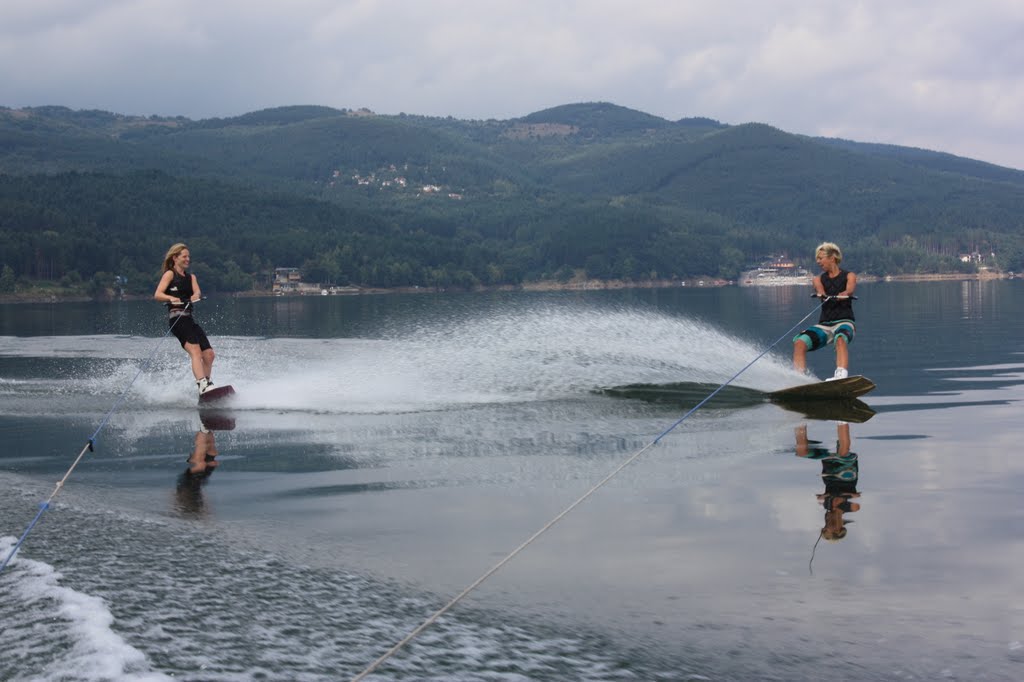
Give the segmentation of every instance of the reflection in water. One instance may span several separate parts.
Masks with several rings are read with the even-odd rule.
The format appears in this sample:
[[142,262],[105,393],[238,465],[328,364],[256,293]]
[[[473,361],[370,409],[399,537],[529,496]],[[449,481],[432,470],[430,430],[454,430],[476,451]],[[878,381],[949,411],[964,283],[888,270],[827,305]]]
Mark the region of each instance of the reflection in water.
[[961,282],[961,315],[962,319],[981,319],[983,316],[983,290],[982,283],[976,280],[966,280]]
[[781,307],[789,307],[800,304],[796,307],[803,307],[805,303],[809,303],[809,294],[814,294],[809,275],[805,282],[801,285],[777,286],[758,286],[744,289],[745,293],[753,296],[759,305],[768,304]]
[[229,429],[234,427],[234,420],[219,413],[213,414],[200,412],[201,426],[195,433],[191,452],[187,460],[187,466],[177,479],[175,494],[175,505],[179,513],[188,516],[202,516],[207,513],[202,490],[219,464],[217,458],[219,452],[217,448],[215,431],[219,429]]
[[[798,457],[820,460],[822,468],[821,477],[825,487],[825,491],[816,495],[817,499],[824,509],[824,524],[819,534],[818,541],[822,539],[833,543],[847,537],[847,525],[853,521],[845,518],[844,514],[857,512],[861,506],[854,500],[860,497],[857,487],[859,475],[859,464],[857,454],[851,451],[850,425],[845,422],[838,422],[836,427],[837,439],[835,451],[821,446],[821,441],[808,440],[807,424],[797,427],[795,432],[796,440],[795,452]],[[813,563],[813,550],[811,560]]]

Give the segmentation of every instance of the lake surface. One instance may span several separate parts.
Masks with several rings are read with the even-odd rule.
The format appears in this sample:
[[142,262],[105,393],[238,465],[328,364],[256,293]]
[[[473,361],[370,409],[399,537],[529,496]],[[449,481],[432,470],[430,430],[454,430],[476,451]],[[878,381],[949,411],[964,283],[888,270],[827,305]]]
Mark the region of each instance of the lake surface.
[[[94,452],[86,454],[0,579],[0,680],[350,680],[628,459],[644,452],[367,678],[377,680],[1014,680],[1024,678],[1024,463],[1019,455],[1024,391],[1024,282],[990,281],[861,284],[850,372],[871,377],[879,387],[862,399],[877,413],[865,422],[813,418],[767,402],[730,405],[686,406],[609,397],[599,389],[631,383],[722,384],[768,350],[732,384],[768,392],[806,381],[790,368],[791,337],[818,316],[808,288],[745,288],[208,300],[196,313],[218,352],[213,379],[239,391],[227,409],[199,413],[186,356],[166,331],[161,307],[147,302],[0,306],[0,558],[8,553],[98,427]],[[217,452],[217,468],[205,479],[182,475],[198,443]],[[830,376],[835,356],[826,349],[809,355],[816,376]]]

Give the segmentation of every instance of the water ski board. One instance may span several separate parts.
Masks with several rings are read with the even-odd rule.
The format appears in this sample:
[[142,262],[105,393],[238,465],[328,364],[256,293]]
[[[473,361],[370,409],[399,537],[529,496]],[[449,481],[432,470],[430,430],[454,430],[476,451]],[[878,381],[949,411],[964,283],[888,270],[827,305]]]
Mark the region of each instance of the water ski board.
[[235,391],[231,385],[218,386],[199,395],[199,403],[202,404],[218,401],[228,397],[234,395]]
[[800,385],[769,393],[770,399],[774,402],[778,402],[798,400],[850,400],[866,394],[876,388],[875,384],[865,377],[859,375],[835,380]]
[[[723,388],[706,403],[707,408],[721,409],[754,407],[770,401],[785,410],[800,414],[811,419],[828,420],[840,420],[852,423],[863,423],[875,415],[875,411],[857,398],[824,398],[802,395],[776,397],[755,389],[730,385]],[[594,392],[613,397],[640,400],[645,402],[661,404],[677,408],[691,408],[701,403],[714,391],[721,386],[717,384],[692,382],[677,382],[662,384],[632,384],[598,389]]]

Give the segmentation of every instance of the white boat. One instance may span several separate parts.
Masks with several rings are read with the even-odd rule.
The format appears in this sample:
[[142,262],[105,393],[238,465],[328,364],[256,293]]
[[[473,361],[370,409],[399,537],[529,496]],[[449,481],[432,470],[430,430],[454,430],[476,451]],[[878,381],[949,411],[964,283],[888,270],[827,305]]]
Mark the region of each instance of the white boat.
[[783,269],[763,266],[756,269],[743,272],[738,281],[740,286],[803,286],[810,285],[812,277],[809,272],[802,268],[792,269]]

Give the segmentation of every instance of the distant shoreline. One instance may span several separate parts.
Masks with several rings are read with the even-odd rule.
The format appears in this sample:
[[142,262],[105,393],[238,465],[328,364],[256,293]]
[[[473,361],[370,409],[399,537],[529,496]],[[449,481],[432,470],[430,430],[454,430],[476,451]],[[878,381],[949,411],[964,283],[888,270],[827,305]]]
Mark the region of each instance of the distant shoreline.
[[[351,296],[401,294],[488,292],[588,291],[636,289],[707,288],[738,285],[735,281],[708,277],[704,278],[635,281],[615,280],[573,280],[568,282],[546,281],[532,282],[516,285],[481,286],[470,290],[425,287],[361,288],[330,295],[335,296]],[[866,274],[857,276],[860,283],[887,282],[968,281],[979,280],[1012,279],[1013,274],[990,272],[976,273],[927,273],[880,276]],[[97,299],[78,294],[61,295],[25,292],[13,294],[0,294],[0,304],[109,302],[117,300],[151,300],[151,295],[127,295],[120,299],[113,298]],[[315,293],[300,293],[276,294],[270,291],[261,290],[230,293],[216,296],[243,298],[305,298],[322,295]],[[762,286],[750,284],[743,288],[777,288],[781,286],[802,286],[801,284],[769,285]],[[810,277],[806,284],[810,287]]]
[[1014,279],[1013,275],[1009,273],[995,272],[982,272],[980,273],[945,273],[923,274],[893,275],[868,279],[868,275],[864,277],[858,276],[859,281],[907,281],[911,282],[930,281],[958,281],[981,280],[1008,279]]

